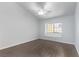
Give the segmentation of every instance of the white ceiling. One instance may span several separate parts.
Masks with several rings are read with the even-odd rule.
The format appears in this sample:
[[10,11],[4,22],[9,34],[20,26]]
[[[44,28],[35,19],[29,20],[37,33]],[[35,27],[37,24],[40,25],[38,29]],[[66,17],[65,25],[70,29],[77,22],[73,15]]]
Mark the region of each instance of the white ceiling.
[[[75,12],[76,2],[48,2],[51,3],[51,6],[48,5],[47,9],[50,9],[50,11],[44,15],[40,16],[42,18],[50,18],[59,16],[68,15],[74,15]],[[43,2],[38,2],[40,3],[36,2],[24,2],[20,3],[24,8],[30,10],[28,11],[39,17],[39,15],[37,13],[40,8],[44,8],[43,7],[45,3]]]

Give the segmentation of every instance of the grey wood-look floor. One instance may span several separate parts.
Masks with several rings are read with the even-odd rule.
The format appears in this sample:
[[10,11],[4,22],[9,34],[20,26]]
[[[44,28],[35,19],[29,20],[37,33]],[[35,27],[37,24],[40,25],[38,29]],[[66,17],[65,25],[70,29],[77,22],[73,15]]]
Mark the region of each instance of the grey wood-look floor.
[[62,43],[57,42],[53,41],[46,40],[40,39],[39,39],[26,43],[22,44],[9,48],[1,50],[0,51],[0,57],[78,57],[78,54],[74,46],[74,45]]

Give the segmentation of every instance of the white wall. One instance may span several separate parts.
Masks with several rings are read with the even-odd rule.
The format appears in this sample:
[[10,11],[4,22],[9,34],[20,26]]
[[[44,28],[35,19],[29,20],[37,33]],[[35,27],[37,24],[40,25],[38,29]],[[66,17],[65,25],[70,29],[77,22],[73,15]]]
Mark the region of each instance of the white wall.
[[16,4],[18,3],[2,3],[1,1],[0,6],[0,49],[2,49],[13,46],[19,44],[27,42],[32,40],[37,39],[38,33],[38,28],[37,30],[38,24],[36,23],[38,23],[37,19],[35,19],[32,15],[27,12],[29,11],[24,10],[18,5]]
[[[67,43],[72,44],[74,44],[75,40],[75,36],[74,32],[75,34],[74,25],[75,27],[74,22],[75,24],[74,19],[74,15],[70,16],[63,16],[50,19],[45,20],[41,20],[40,23],[40,39],[45,39],[55,41]],[[63,30],[62,37],[49,37],[45,36],[45,32],[44,34],[45,30],[45,26],[44,28],[46,22],[47,23],[57,23],[55,22],[60,23],[64,24],[63,25]]]
[[[63,16],[59,17],[46,20],[40,20],[40,22],[38,18],[38,20],[32,15],[27,11],[23,9],[16,3],[0,3],[0,49],[3,49],[8,47],[15,46],[15,45],[31,41],[31,40],[38,39],[38,35],[39,33],[39,38],[44,39],[56,41],[60,42],[71,43],[71,44],[74,43],[74,33],[73,35],[74,31],[74,16]],[[44,28],[44,23],[48,23],[47,22],[51,23],[52,22],[62,22],[63,24],[63,37],[61,38],[47,37],[44,35],[44,30],[45,26]]]
[[76,26],[75,25],[76,28],[76,35],[75,39],[76,37],[75,45],[78,52],[79,54],[79,3],[77,3],[76,12],[75,17],[76,15],[75,20],[76,18],[76,24],[75,22]]

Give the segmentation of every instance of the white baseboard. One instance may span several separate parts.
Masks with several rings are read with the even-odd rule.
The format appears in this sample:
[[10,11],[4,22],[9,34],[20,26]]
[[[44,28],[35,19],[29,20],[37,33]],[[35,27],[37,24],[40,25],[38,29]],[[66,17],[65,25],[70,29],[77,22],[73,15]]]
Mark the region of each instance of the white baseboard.
[[33,38],[32,38],[27,41],[27,40],[22,42],[18,42],[15,44],[8,45],[6,46],[0,47],[0,51],[1,50],[8,48],[21,44],[29,42],[33,40],[39,39],[35,37]]
[[42,39],[54,41],[63,43],[72,44],[74,45],[76,43],[73,42],[65,41],[60,38],[56,38],[46,37],[42,37],[42,36],[38,39]]
[[79,48],[76,44],[75,47],[77,51],[79,56]]

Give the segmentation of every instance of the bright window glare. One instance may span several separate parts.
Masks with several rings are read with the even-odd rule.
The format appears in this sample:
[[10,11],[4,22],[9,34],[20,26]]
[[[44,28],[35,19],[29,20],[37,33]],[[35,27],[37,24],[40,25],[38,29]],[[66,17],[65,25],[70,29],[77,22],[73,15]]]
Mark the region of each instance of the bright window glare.
[[62,33],[62,23],[55,23],[51,24],[45,24],[46,28],[45,27],[46,32],[51,33],[51,32],[54,33]]

